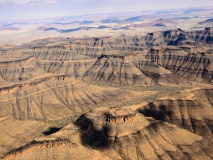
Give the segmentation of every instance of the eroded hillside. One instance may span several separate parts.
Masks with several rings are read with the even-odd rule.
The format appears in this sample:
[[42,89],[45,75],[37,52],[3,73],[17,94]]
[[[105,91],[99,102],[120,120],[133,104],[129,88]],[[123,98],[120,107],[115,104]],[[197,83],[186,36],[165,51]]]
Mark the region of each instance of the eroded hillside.
[[81,38],[51,38],[35,41],[17,46],[9,47],[5,50],[0,51],[0,134],[3,138],[0,142],[0,156],[4,159],[136,159],[213,159],[212,141],[213,127],[213,95],[213,40],[213,33],[211,27],[198,31],[184,31],[180,29],[149,33],[145,36],[128,36],[122,35],[117,37]]

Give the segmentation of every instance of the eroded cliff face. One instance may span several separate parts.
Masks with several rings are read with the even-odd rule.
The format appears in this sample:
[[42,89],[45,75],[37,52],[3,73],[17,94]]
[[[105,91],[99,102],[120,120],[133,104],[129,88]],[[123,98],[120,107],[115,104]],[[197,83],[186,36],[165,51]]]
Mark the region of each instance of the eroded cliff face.
[[[64,74],[79,79],[90,81],[131,85],[159,85],[159,79],[164,79],[161,81],[168,81],[178,85],[182,82],[173,82],[171,76],[162,76],[162,69],[155,72],[153,68],[154,65],[160,66],[155,68],[162,67],[167,70],[172,72],[173,75],[177,77],[183,77],[189,80],[199,82],[212,83],[212,55],[209,47],[210,47],[212,36],[212,28],[206,28],[206,29],[199,31],[186,32],[180,29],[171,30],[167,31],[150,33],[143,37],[137,36],[132,36],[132,37],[123,35],[115,38],[115,37],[90,38],[71,40],[66,40],[63,45],[43,45],[39,47],[30,47],[33,48],[23,53],[26,55],[34,57],[35,68],[50,74]],[[32,79],[34,76],[28,73],[31,72],[30,68],[17,67],[12,70],[2,69],[2,81],[5,80],[15,82]],[[141,67],[141,63],[147,65],[146,67]]]
[[[211,27],[206,29],[199,31],[186,32],[180,29],[173,30],[161,32],[150,33],[143,37],[139,37],[137,36],[133,37],[121,36],[115,39],[110,38],[106,39],[95,39],[97,40],[95,44],[100,44],[99,40],[102,41],[103,52],[101,53],[108,55],[112,55],[111,57],[106,57],[99,55],[98,59],[93,66],[88,71],[86,75],[89,73],[96,76],[98,72],[99,74],[98,76],[88,77],[98,81],[101,79],[105,79],[106,82],[111,80],[109,79],[112,78],[107,75],[111,72],[113,77],[118,77],[121,75],[125,76],[125,74],[133,77],[125,71],[128,66],[132,66],[127,59],[129,59],[129,55],[133,53],[142,55],[146,57],[146,59],[152,61],[157,65],[163,67],[171,72],[176,75],[179,75],[193,81],[209,83],[212,83],[212,54],[209,54],[208,47],[211,47],[212,31]],[[147,75],[146,79],[152,77],[159,77],[158,73],[154,73],[150,71],[145,71],[140,68],[141,74]],[[124,56],[123,61],[121,58],[114,56],[114,59],[112,54],[118,55],[122,52],[121,56]],[[143,58],[136,56],[133,61],[139,60],[146,61]],[[114,74],[113,70],[118,70],[117,67],[120,68],[120,73]],[[124,78],[123,83],[128,84],[133,84],[133,82],[129,83],[124,81],[129,81]],[[147,84],[149,84],[148,80],[142,80]],[[116,83],[121,83],[118,78]],[[144,63],[151,65],[148,61]],[[114,64],[111,61],[115,61]],[[134,63],[133,65],[139,65]],[[114,65],[117,63],[119,65]]]
[[212,69],[212,55],[209,54],[204,52],[200,53],[188,53],[185,51],[179,48],[172,48],[160,49],[152,48],[148,53],[146,57],[146,58],[151,60],[151,61],[157,65],[161,66],[175,74],[179,75],[193,81],[208,83],[212,83],[213,70]]
[[[23,58],[19,59],[19,58],[12,60],[4,61],[0,61],[0,81],[2,81],[2,83],[0,85],[1,86],[6,85],[12,83],[23,82],[35,77],[36,76],[35,67],[35,58],[32,56],[27,55],[27,57],[24,55],[22,56],[27,58]],[[38,73],[42,74],[42,71],[38,69],[37,72]],[[43,73],[44,75],[44,72]]]
[[[108,90],[107,88],[102,89],[103,85],[131,86],[139,86],[143,87],[148,86],[178,86],[182,87],[185,86],[189,87],[194,85],[194,82],[206,83],[213,84],[213,79],[212,52],[208,47],[204,48],[200,47],[196,39],[194,49],[187,48],[183,48],[183,41],[193,39],[188,33],[180,29],[170,31],[151,33],[144,37],[136,36],[130,37],[123,35],[117,38],[111,37],[93,38],[64,41],[62,45],[52,44],[37,46],[27,50],[18,50],[13,53],[2,54],[2,60],[6,60],[0,62],[1,67],[0,72],[0,83],[1,107],[1,116],[11,116],[18,119],[57,119],[72,115],[72,116],[79,115],[96,107],[117,106],[130,101],[135,101],[130,97],[135,96],[138,100],[138,94],[132,93],[126,90],[112,88]],[[207,32],[211,37],[211,29],[205,29],[202,33]],[[116,99],[124,99],[125,102],[118,103]],[[10,54],[16,57],[12,59],[7,59]],[[46,99],[51,99],[52,103],[48,103]],[[201,48],[205,50],[200,52]],[[102,85],[98,87],[95,84]],[[157,94],[152,96],[156,98]],[[57,112],[62,109],[61,113]],[[186,44],[193,46],[194,44]],[[93,82],[93,86],[89,85]],[[95,90],[91,89],[95,86]],[[155,47],[149,48],[151,46]]]
[[135,67],[125,59],[128,59],[128,56],[117,56],[113,55],[111,56],[102,56],[96,61],[92,67],[87,70],[83,77],[83,80],[92,81],[101,81],[107,83],[115,84],[130,85],[151,85],[151,80],[142,73]]

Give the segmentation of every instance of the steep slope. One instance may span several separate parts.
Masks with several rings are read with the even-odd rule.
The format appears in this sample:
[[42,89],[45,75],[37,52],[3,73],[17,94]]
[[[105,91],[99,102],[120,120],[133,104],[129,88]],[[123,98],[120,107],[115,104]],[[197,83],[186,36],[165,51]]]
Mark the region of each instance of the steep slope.
[[102,56],[98,58],[98,59],[91,68],[88,69],[83,78],[83,80],[102,81],[108,83],[121,84],[132,85],[136,84],[137,85],[151,85],[151,80],[142,73],[135,67],[131,64],[126,61],[125,56],[119,55],[102,55]]
[[151,48],[146,57],[148,59],[149,59],[156,64],[165,68],[165,69],[169,70],[173,73],[194,81],[208,83],[212,83],[213,76],[212,59],[212,55],[211,55],[207,53],[206,54],[202,52],[203,53],[192,54],[194,53],[188,53],[182,49],[180,48],[175,48],[167,47],[166,49],[160,48]]
[[22,146],[26,144],[27,143],[31,142],[31,140],[41,135],[42,133],[43,132],[48,129],[49,125],[42,122],[30,121],[23,121],[15,120],[11,118],[6,117],[2,117],[1,119],[0,117],[0,124],[1,128],[0,133],[1,138],[0,141],[0,157],[1,157],[6,153]]
[[185,129],[202,136],[206,138],[212,138],[213,130],[213,107],[212,109],[213,103],[213,99],[212,95],[213,93],[213,89],[199,89],[197,90],[191,90],[185,91],[178,93],[176,93],[171,96],[163,98],[147,105],[138,110],[140,111],[139,112],[146,116],[150,117],[177,125],[178,127],[185,128]]
[[148,86],[167,85],[173,86],[174,85],[191,85],[191,83],[181,75],[181,76],[168,70],[168,68],[164,66],[161,66],[161,64],[155,63],[153,59],[157,59],[151,54],[152,50],[146,55],[148,56],[137,54],[133,54],[125,55],[121,54],[107,55],[104,54],[98,58],[98,59],[85,73],[82,80],[89,81],[93,81],[103,83],[115,84],[124,85]]
[[[19,84],[5,87],[0,89],[0,116],[3,117],[7,116],[12,117],[18,119],[23,119],[40,120],[44,121],[49,120],[59,120],[68,117],[72,117],[72,119],[79,115],[96,108],[105,107],[111,107],[122,104],[135,99],[140,98],[138,92],[128,91],[123,89],[108,87],[102,87],[89,84],[64,76],[57,76],[44,79],[41,79],[36,82]],[[155,93],[150,92],[143,96],[145,97]]]
[[[2,58],[0,62],[0,81],[2,82],[0,85],[1,86],[7,85],[9,84],[27,81],[31,80],[41,75],[45,75],[47,73],[41,69],[36,67],[36,59],[32,56],[26,55],[22,55],[22,54],[17,56],[15,51],[15,53],[8,53],[7,56],[1,56]],[[9,57],[14,57],[12,58]]]

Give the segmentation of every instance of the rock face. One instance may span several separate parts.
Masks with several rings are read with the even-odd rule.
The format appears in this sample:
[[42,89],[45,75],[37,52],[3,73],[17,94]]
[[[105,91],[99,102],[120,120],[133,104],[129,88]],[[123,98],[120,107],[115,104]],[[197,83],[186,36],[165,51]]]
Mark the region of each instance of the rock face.
[[83,77],[83,80],[104,81],[103,82],[118,84],[131,85],[139,84],[141,85],[146,84],[151,85],[151,80],[142,73],[137,68],[127,61],[128,57],[124,56],[101,56],[94,64],[91,68],[88,69]]
[[[157,77],[154,81],[158,81],[161,73],[154,73],[148,69],[144,70],[136,68],[134,67],[140,65],[134,62],[137,60],[143,61],[143,63],[153,65],[155,64],[164,68],[172,72],[175,76],[179,75],[188,79],[199,82],[212,83],[212,54],[209,54],[208,48],[212,46],[212,28],[205,28],[204,30],[196,31],[186,32],[178,28],[178,29],[160,32],[149,33],[145,36],[142,37],[138,36],[128,37],[123,35],[116,38],[112,37],[92,38],[72,40],[67,40],[62,43],[58,44],[55,42],[48,44],[49,40],[44,41],[40,46],[34,43],[26,45],[33,49],[25,52],[26,55],[34,56],[36,60],[35,67],[47,73],[62,74],[70,76],[75,78],[92,81],[102,81],[108,83],[112,83],[130,85],[153,85],[153,78],[151,77]],[[29,80],[34,77],[26,71],[30,72],[29,68],[25,69],[22,68],[14,70],[8,71],[4,69],[2,72],[3,79],[15,81]],[[14,74],[18,75],[16,80],[11,80]],[[148,61],[155,62],[152,64]],[[11,71],[13,74],[8,75]]]
[[207,54],[203,53],[198,54],[188,53],[185,51],[179,48],[174,48],[158,49],[152,48],[147,55],[146,58],[149,59],[156,64],[165,68],[165,69],[169,70],[173,73],[194,81],[209,83],[212,83],[212,72],[213,74],[212,67],[212,55]]

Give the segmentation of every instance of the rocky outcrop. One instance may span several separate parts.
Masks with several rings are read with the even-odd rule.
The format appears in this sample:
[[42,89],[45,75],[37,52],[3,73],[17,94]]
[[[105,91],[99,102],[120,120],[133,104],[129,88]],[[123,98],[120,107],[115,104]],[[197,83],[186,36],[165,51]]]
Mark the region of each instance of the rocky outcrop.
[[106,113],[105,115],[106,117],[106,122],[113,123],[126,123],[130,122],[137,121],[137,117],[135,115],[131,115],[117,116],[113,116],[109,114]]
[[[42,46],[24,53],[36,57],[36,61],[37,67],[48,73],[59,74],[63,74],[88,81],[103,81],[107,83],[125,84],[132,85],[148,85],[159,84],[160,74],[149,70],[144,70],[135,68],[136,64],[130,62],[137,60],[144,61],[144,63],[151,65],[149,62],[136,56],[134,60],[129,60],[129,55],[147,55],[146,58],[158,65],[170,71],[175,75],[179,75],[188,79],[199,82],[212,83],[212,76],[211,57],[203,46],[209,47],[211,43],[212,32],[210,28],[206,28],[205,30],[198,31],[186,32],[178,28],[178,29],[160,32],[149,33],[145,36],[142,37],[138,36],[128,36],[122,35],[116,38],[112,37],[87,38],[67,40],[63,43],[64,48],[49,48]],[[32,78],[21,77],[20,79],[26,80]],[[52,46],[57,46],[57,42],[55,45],[49,45]],[[166,79],[172,79],[167,77]]]
[[29,152],[33,152],[35,150],[49,148],[54,148],[64,146],[70,145],[74,145],[76,144],[72,144],[69,140],[65,139],[53,139],[55,140],[38,141],[33,140],[33,141],[19,148],[13,150],[7,153],[2,156],[0,156],[4,159],[13,159],[22,155],[25,155],[29,153]]

